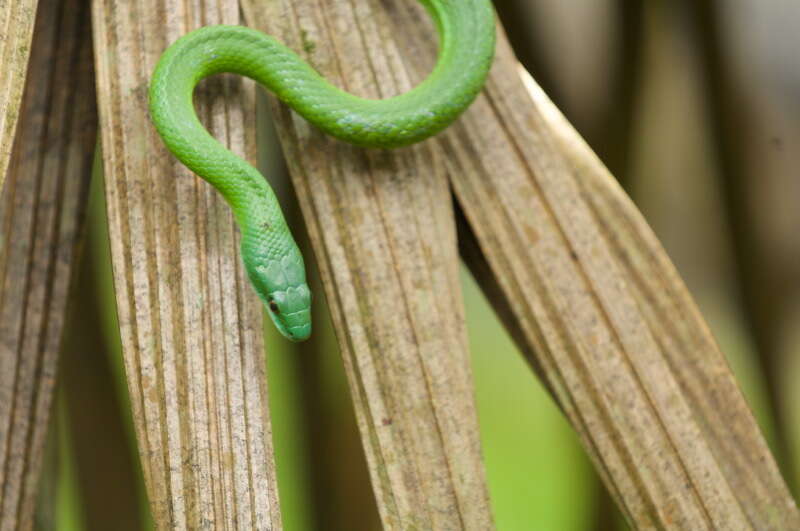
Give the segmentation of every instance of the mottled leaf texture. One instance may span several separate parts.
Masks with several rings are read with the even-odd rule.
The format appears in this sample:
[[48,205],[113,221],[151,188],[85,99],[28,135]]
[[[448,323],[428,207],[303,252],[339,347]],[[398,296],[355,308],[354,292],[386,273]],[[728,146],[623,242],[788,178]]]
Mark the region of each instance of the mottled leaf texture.
[[20,106],[25,80],[37,6],[37,0],[0,0],[0,72],[0,190],[2,190],[10,155],[14,141],[15,129],[20,113]]
[[[281,528],[267,398],[260,304],[248,283],[239,258],[238,234],[229,209],[213,188],[191,174],[167,152],[148,119],[147,88],[155,63],[168,44],[192,29],[218,23],[239,24],[239,4],[231,0],[93,0],[93,17],[97,86],[113,271],[125,364],[144,476],[154,518],[158,529],[277,529]],[[254,160],[254,86],[249,82],[226,76],[203,83],[194,97],[201,117],[213,135],[237,153]]]
[[[728,366],[670,261],[638,212],[603,166],[533,82],[524,77],[501,31],[495,66],[482,96],[456,125],[432,143],[393,154],[358,151],[326,139],[284,108],[278,110],[284,146],[325,283],[354,398],[378,504],[386,527],[488,527],[490,523],[474,434],[469,371],[458,346],[463,345],[462,316],[452,256],[452,208],[439,170],[443,164],[465,220],[464,254],[522,350],[577,431],[606,484],[632,526],[643,529],[798,529],[800,517]],[[334,82],[361,95],[380,97],[401,91],[431,70],[436,35],[421,7],[407,0],[348,2],[250,2],[243,3],[251,24],[280,36]]]
[[[398,151],[360,150],[325,136],[283,106],[276,109],[285,152],[319,266],[349,382],[382,522],[387,529],[489,529],[493,527],[484,477],[458,274],[458,259],[451,197],[443,167],[430,143]],[[250,24],[279,38],[303,54],[325,77],[359,95],[378,97],[406,90],[411,86],[381,6],[376,2],[283,1],[243,3]]]
[[88,3],[81,0],[41,0],[24,96],[21,102],[16,138],[0,201],[0,530],[29,529],[33,526],[34,507],[39,481],[70,283],[83,226],[97,127],[92,69]]
[[[600,474],[630,523],[637,528],[704,529],[800,529],[800,516],[726,362],[674,267],[638,211],[593,153],[534,82],[520,68],[505,38],[500,34],[495,64],[485,91],[460,122],[439,139],[454,190],[469,227],[464,236],[465,257],[524,354],[540,375],[577,431]],[[435,43],[424,12],[407,1],[386,0],[407,53],[403,55],[420,79],[432,65]]]

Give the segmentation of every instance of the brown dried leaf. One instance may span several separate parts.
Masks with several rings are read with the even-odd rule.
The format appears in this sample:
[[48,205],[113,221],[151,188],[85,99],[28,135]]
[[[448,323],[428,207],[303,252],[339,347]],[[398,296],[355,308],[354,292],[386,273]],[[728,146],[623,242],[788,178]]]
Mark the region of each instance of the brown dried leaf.
[[[93,8],[98,94],[114,278],[125,363],[143,468],[154,519],[158,528],[225,529],[277,529],[281,527],[273,457],[263,350],[261,305],[246,279],[239,256],[239,237],[230,210],[214,189],[195,177],[167,152],[148,119],[147,88],[155,63],[168,44],[190,30],[203,25],[240,22],[238,2],[225,0],[157,1],[95,0]],[[235,152],[254,160],[254,86],[238,78],[221,77],[202,84],[194,99],[211,132]]]
[[81,0],[64,0],[63,9],[58,8],[59,0],[42,0],[30,60],[26,90],[20,106],[20,120],[5,186],[0,196],[0,486],[0,529],[31,529],[48,425],[69,289],[84,220],[97,126],[94,94],[88,5],[84,8]]

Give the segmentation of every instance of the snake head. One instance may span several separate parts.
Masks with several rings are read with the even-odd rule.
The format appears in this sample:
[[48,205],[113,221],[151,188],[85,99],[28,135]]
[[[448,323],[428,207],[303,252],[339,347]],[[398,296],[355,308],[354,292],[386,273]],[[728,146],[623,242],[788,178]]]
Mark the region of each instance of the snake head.
[[299,253],[290,253],[280,258],[272,259],[257,263],[251,263],[245,258],[245,265],[252,284],[263,301],[272,321],[281,334],[291,341],[302,341],[307,339],[311,332],[311,317],[310,313],[311,293],[307,285],[302,257]]
[[285,290],[277,290],[268,294],[267,305],[268,312],[273,322],[282,335],[293,341],[302,341],[307,339],[311,332],[310,308],[311,294],[307,285],[304,281],[301,285],[289,287]]

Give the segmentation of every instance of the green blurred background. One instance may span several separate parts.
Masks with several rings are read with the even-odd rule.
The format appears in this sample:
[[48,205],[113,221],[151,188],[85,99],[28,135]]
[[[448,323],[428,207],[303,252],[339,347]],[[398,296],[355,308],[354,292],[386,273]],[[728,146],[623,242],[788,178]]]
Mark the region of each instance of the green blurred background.
[[[520,59],[612,170],[645,214],[681,272],[732,365],[793,492],[800,479],[800,390],[791,384],[800,377],[800,75],[800,3],[795,0],[640,0],[498,0],[494,1]],[[89,233],[75,291],[77,304],[68,317],[62,356],[58,395],[42,483],[37,526],[44,529],[152,529],[138,461],[117,330],[101,173],[95,172],[90,202]],[[495,519],[499,530],[596,530],[625,528],[571,429],[516,350],[466,270],[462,277],[484,456]],[[326,309],[317,304],[315,339],[299,346],[283,341],[267,328],[269,389],[282,512],[286,530],[372,530],[380,527],[346,383]],[[260,102],[259,163],[273,182],[283,183],[282,200],[301,227],[262,95]]]

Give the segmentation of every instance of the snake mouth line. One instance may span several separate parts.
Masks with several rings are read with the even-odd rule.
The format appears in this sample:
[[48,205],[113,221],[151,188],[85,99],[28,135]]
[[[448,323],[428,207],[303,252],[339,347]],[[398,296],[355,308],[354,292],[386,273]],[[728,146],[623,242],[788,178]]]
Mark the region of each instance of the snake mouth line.
[[283,313],[277,310],[273,310],[271,305],[270,304],[270,309],[275,315],[279,315],[285,317],[289,317],[300,314],[304,312],[308,312],[311,310],[308,308],[306,308],[299,310],[293,312]]

